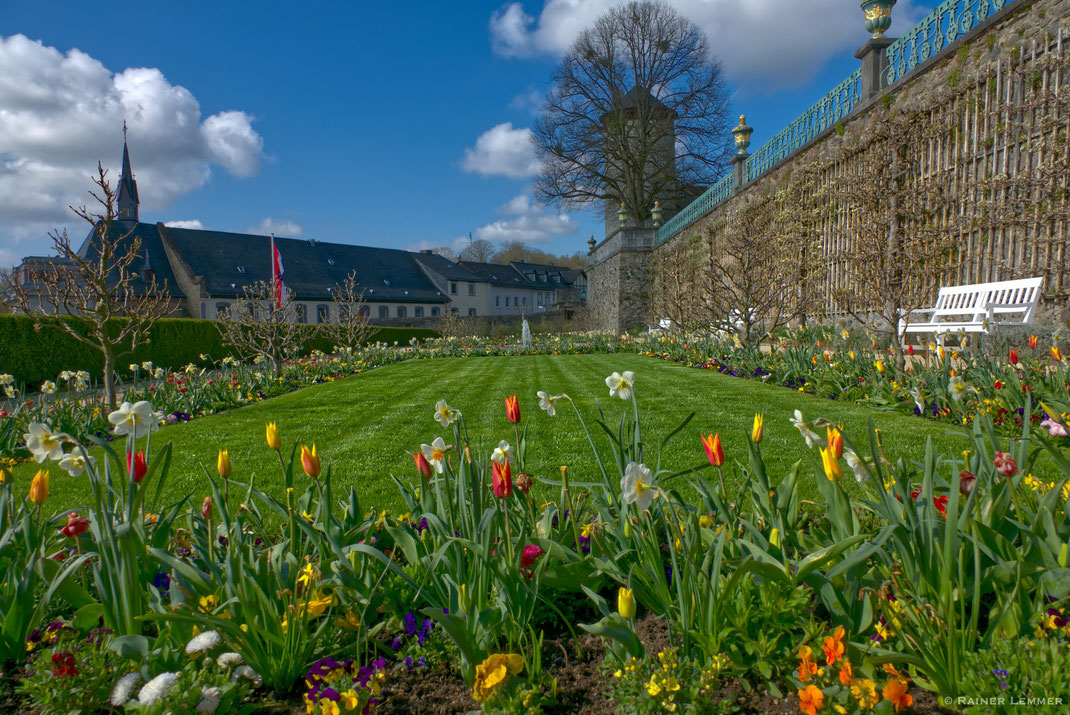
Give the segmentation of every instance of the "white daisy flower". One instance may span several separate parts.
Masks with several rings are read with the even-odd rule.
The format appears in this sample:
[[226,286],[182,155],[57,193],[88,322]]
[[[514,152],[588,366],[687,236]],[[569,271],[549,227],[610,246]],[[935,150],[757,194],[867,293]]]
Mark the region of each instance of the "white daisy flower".
[[262,677],[248,665],[241,665],[233,671],[231,679],[236,680],[244,678],[250,681],[254,688],[259,688],[262,684]]
[[131,672],[124,675],[118,680],[113,688],[109,697],[110,704],[117,708],[123,706],[131,699],[135,687],[142,679],[140,672]]
[[221,654],[216,660],[217,664],[220,668],[229,669],[242,665],[244,662],[242,657],[238,652],[229,651]]
[[152,705],[167,695],[168,691],[179,680],[179,674],[174,672],[164,672],[147,682],[141,689],[138,694],[138,702],[142,705]]
[[187,655],[195,655],[208,652],[220,645],[222,641],[220,634],[214,630],[210,630],[201,633],[193,637],[188,643],[186,647],[186,651]]
[[196,708],[196,713],[215,713],[221,701],[221,690],[217,687],[202,688],[201,694],[201,698]]

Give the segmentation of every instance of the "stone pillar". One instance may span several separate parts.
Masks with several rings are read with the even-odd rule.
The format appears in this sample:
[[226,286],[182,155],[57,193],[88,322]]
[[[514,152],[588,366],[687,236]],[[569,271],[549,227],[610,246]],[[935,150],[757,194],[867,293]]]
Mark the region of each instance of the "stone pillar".
[[747,179],[745,170],[746,160],[749,156],[748,152],[743,151],[735,155],[731,158],[733,181],[733,191],[736,192],[740,191]]
[[861,98],[863,102],[870,99],[880,93],[884,86],[884,78],[888,69],[887,47],[895,42],[895,38],[879,37],[873,37],[855,52],[855,57],[861,61]]
[[588,309],[594,328],[618,333],[645,326],[651,319],[651,302],[653,250],[657,241],[657,229],[641,228],[621,228],[591,251],[592,266],[588,269]]

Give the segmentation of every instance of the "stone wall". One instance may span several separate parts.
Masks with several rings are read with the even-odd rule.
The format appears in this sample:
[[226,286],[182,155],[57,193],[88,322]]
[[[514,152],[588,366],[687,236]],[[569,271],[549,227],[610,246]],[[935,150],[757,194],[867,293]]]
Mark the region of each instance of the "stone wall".
[[[954,285],[1044,274],[1046,280],[1044,301],[1049,312],[1070,300],[1070,184],[1067,180],[1070,148],[1070,0],[1019,0],[987,19],[939,55],[918,65],[906,79],[860,102],[852,113],[766,172],[734,190],[733,195],[700,220],[650,250],[646,259],[615,249],[609,238],[593,250],[588,301],[594,327],[618,331],[665,317],[665,306],[692,300],[691,312],[700,312],[703,291],[699,250],[718,243],[726,212],[756,192],[783,193],[793,177],[810,170],[819,178],[804,198],[815,215],[813,243],[805,249],[790,247],[791,257],[818,268],[824,293],[821,303],[825,312],[837,312],[837,297],[849,294],[853,278],[847,258],[859,233],[869,228],[861,206],[834,205],[823,192],[830,186],[862,174],[870,155],[852,150],[887,123],[915,112],[934,128],[912,147],[910,183],[923,195],[925,182],[937,182],[957,194],[957,209],[927,218],[955,243],[954,255],[918,279],[934,294],[939,283]],[[1046,185],[1028,184],[1040,167],[1049,167]],[[777,128],[756,127],[755,139],[773,134]],[[1038,93],[1046,93],[1044,101],[1034,101]]]

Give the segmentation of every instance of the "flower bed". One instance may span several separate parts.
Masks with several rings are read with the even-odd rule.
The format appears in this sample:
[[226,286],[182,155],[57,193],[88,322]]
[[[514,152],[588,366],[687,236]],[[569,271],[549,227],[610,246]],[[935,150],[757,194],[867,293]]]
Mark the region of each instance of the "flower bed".
[[[988,413],[974,415],[968,453],[940,455],[920,444],[913,460],[887,460],[877,432],[851,434],[836,424],[797,413],[792,423],[814,452],[779,481],[769,478],[763,457],[764,416],[756,415],[745,454],[725,455],[717,433],[693,445],[703,468],[662,464],[661,450],[691,419],[664,435],[643,434],[637,376],[628,371],[605,378],[611,402],[586,416],[568,395],[540,390],[537,412],[524,396],[504,399],[499,445],[489,454],[477,454],[468,440],[464,416],[440,400],[424,433],[413,438],[413,478],[396,481],[406,512],[365,511],[358,492],[337,490],[315,444],[285,446],[275,424],[265,426],[265,449],[275,453],[286,488],[279,498],[260,491],[234,468],[225,449],[202,477],[206,496],[159,503],[173,448],[152,438],[167,416],[144,400],[107,414],[110,438],[75,439],[39,422],[22,437],[41,469],[28,488],[6,477],[0,491],[0,660],[22,674],[16,695],[30,707],[147,712],[405,712],[423,692],[437,712],[696,712],[936,712],[940,702],[978,713],[965,697],[1068,698],[1070,649],[1066,438],[1034,428],[1032,400],[1023,400],[1021,430],[1015,438],[1001,437]],[[527,442],[525,425],[532,419],[568,420],[588,436],[598,469],[590,474],[529,474],[529,454],[553,447]],[[52,461],[91,486],[91,504],[67,515],[46,516]],[[1059,426],[1070,402],[1040,381],[1033,392]],[[1046,452],[1064,475],[1058,482],[1041,482],[1030,474],[1039,453]],[[821,517],[800,508],[799,486],[816,483]],[[545,503],[530,498],[535,480],[551,485],[558,495]],[[861,493],[849,497],[842,480],[858,479]],[[677,492],[685,482],[700,496],[687,502]],[[598,449],[593,433],[609,437],[609,449]],[[426,692],[425,682],[438,683],[442,698]]]

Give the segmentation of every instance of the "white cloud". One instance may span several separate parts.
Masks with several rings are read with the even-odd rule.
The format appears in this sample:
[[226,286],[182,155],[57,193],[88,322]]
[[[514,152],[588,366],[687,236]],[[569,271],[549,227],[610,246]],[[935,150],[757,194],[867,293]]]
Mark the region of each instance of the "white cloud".
[[518,111],[526,111],[532,114],[536,114],[543,103],[544,99],[544,94],[533,86],[529,86],[527,90],[515,96],[510,102],[508,108]]
[[268,235],[273,233],[280,236],[295,237],[300,236],[303,232],[303,227],[293,221],[282,219],[274,219],[270,217],[265,217],[258,226],[248,228],[247,233],[262,235]]
[[[805,85],[830,58],[841,52],[861,46],[868,38],[864,30],[864,18],[856,3],[835,0],[668,0],[679,12],[699,25],[708,35],[710,48],[723,63],[728,80],[755,85],[763,91]],[[492,14],[489,25],[493,50],[501,56],[524,58],[547,54],[559,55],[565,52],[584,28],[591,26],[598,17],[625,0],[545,0],[537,18],[528,14],[520,2],[510,2]],[[893,13],[893,36],[907,31],[925,10],[918,0],[900,0]]]
[[566,214],[554,212],[541,205],[534,203],[529,194],[520,194],[499,208],[499,212],[509,217],[483,226],[474,232],[476,238],[496,242],[519,241],[527,243],[536,243],[548,241],[555,236],[573,233],[578,229],[578,224]]
[[0,226],[0,248],[21,254],[47,251],[46,232],[56,226],[70,226],[76,233],[84,230],[67,206],[94,205],[88,193],[97,161],[102,161],[114,186],[119,176],[124,119],[129,127],[129,146],[144,217],[165,208],[176,198],[206,184],[217,166],[240,178],[257,172],[262,157],[263,139],[252,127],[252,116],[240,111],[225,111],[203,118],[198,101],[187,88],[171,84],[158,68],[128,68],[116,73],[79,49],[62,51],[21,35],[0,38]]
[[474,147],[466,148],[461,166],[464,171],[487,176],[502,176],[515,179],[529,178],[537,174],[540,169],[532,139],[531,129],[525,128],[513,128],[511,121],[493,126],[478,137]]
[[192,229],[201,230],[205,228],[200,220],[195,219],[193,220],[180,220],[163,222],[165,226],[183,229]]

